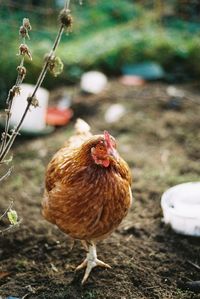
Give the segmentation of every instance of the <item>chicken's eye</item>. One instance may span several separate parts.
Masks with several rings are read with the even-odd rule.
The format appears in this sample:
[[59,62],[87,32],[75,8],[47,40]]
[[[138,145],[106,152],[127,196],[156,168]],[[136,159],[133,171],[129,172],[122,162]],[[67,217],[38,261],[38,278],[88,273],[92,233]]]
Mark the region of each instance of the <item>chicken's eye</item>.
[[98,150],[100,152],[104,152],[105,150],[105,142],[102,140],[100,140],[96,146],[96,150]]
[[103,151],[104,150],[104,146],[100,144],[99,145],[98,143],[97,148],[99,151]]

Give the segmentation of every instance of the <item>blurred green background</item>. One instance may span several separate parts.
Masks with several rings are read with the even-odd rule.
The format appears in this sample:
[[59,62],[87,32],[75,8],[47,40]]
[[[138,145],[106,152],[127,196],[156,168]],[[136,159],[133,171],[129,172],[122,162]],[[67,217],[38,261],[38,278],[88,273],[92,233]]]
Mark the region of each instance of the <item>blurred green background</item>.
[[[152,60],[161,64],[168,75],[166,80],[177,81],[183,81],[200,78],[200,2],[196,0],[171,0],[166,1],[156,0],[152,1],[114,0],[83,0],[83,4],[72,0],[71,9],[74,20],[72,33],[64,35],[58,50],[58,54],[64,62],[64,72],[56,79],[49,75],[45,78],[44,86],[51,88],[60,84],[77,82],[84,71],[94,69],[101,70],[111,76],[120,75],[123,64]],[[16,69],[19,59],[16,55],[20,41],[18,31],[24,17],[30,18],[33,29],[30,33],[31,39],[28,43],[34,59],[31,63],[27,61],[28,71],[26,82],[34,83],[41,68],[44,55],[49,51],[56,34],[58,26],[57,17],[59,12],[63,5],[63,0],[36,1],[38,0],[14,1],[0,1],[0,28],[1,34],[0,53],[0,98],[2,103],[7,93],[9,87],[13,84],[16,77]]]

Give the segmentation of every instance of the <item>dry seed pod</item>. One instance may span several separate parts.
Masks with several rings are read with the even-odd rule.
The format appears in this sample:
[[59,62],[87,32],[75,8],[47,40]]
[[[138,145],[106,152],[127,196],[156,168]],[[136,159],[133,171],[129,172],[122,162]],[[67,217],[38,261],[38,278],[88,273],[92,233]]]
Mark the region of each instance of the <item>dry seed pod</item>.
[[35,108],[39,106],[39,102],[37,98],[35,97],[31,97],[31,96],[27,98],[27,100],[30,104],[31,102],[31,105]]
[[23,26],[21,26],[19,30],[19,35],[23,38],[28,36],[27,33],[27,29]]
[[24,80],[26,73],[26,68],[23,66],[18,66],[17,69],[19,75],[22,81]]
[[49,61],[49,71],[56,77],[60,74],[62,73],[64,65],[63,64],[62,59],[61,61],[60,57],[52,57]]
[[31,61],[32,59],[31,53],[27,45],[25,44],[21,44],[19,48],[19,54],[17,55],[25,55],[23,56],[27,55]]
[[73,19],[70,13],[70,10],[68,9],[64,9],[60,12],[59,19],[61,23],[67,30],[71,30],[72,27]]
[[24,18],[23,21],[23,25],[26,29],[30,31],[32,28],[30,22],[28,18]]

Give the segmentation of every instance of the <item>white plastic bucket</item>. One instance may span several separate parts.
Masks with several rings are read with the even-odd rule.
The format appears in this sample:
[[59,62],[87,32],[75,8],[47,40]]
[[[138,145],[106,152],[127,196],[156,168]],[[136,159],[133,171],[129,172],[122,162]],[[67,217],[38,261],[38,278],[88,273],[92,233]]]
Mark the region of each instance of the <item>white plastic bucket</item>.
[[[37,98],[39,102],[39,106],[35,108],[31,106],[25,118],[22,126],[21,129],[25,131],[36,132],[38,132],[44,130],[46,126],[46,113],[48,105],[49,94],[48,90],[47,90],[43,88],[39,88],[36,94],[36,98]],[[20,89],[21,87],[20,95],[15,96],[12,107],[11,111],[12,113],[10,122],[11,126],[16,126],[19,122],[27,105],[27,97],[31,95],[34,89],[34,86],[29,84],[21,84]]]

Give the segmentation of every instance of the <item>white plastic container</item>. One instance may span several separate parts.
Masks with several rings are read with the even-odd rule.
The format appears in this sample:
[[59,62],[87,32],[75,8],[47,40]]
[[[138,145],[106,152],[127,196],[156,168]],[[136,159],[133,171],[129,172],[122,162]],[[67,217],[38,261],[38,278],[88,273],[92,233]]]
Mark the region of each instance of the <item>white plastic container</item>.
[[[21,129],[28,132],[39,132],[43,131],[46,127],[46,113],[48,105],[49,93],[46,89],[42,88],[39,88],[36,94],[36,98],[37,98],[39,102],[39,106],[35,108],[33,107],[30,108],[26,116],[22,126]],[[31,95],[34,89],[34,86],[29,84],[21,84],[21,90],[20,95],[14,97],[13,103],[11,111],[12,113],[10,122],[11,126],[15,126],[18,124],[27,105],[27,97]]]
[[89,93],[93,94],[97,94],[104,90],[106,86],[108,81],[106,76],[102,73],[98,71],[91,71],[87,72],[82,75],[80,85],[82,90]]
[[189,182],[191,183],[186,183],[175,186],[167,190],[162,196],[161,201],[161,205],[163,212],[164,218],[164,222],[171,225],[172,229],[179,233],[187,235],[196,236],[200,236],[200,182]]

